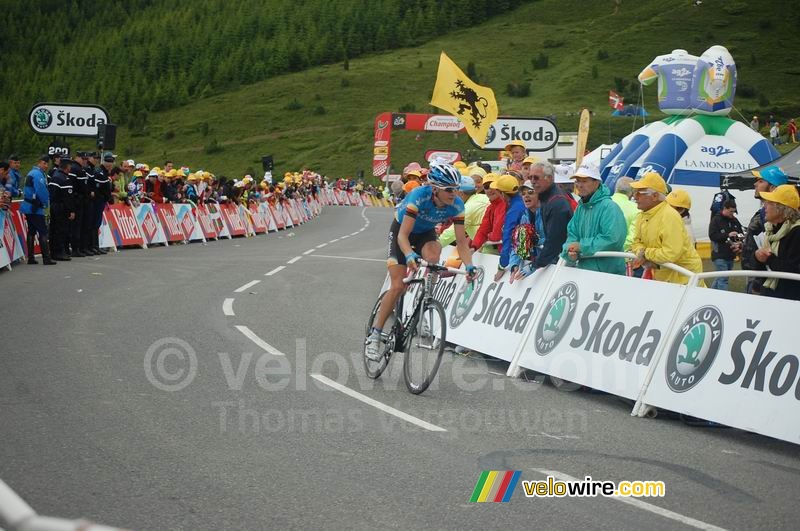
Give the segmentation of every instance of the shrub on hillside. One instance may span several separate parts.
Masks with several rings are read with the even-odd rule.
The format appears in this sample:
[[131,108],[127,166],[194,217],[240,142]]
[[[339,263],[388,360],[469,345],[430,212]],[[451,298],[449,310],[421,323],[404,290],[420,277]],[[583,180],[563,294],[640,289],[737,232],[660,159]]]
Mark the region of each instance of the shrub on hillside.
[[295,110],[299,110],[303,108],[303,104],[299,102],[296,98],[293,98],[284,108],[284,110],[294,111]]
[[531,83],[526,81],[527,82],[515,82],[507,84],[506,92],[508,96],[515,97],[526,97],[530,96],[531,88]]
[[207,145],[206,145],[204,150],[206,154],[212,154],[222,152],[224,148],[220,145],[216,139],[214,139]]
[[535,70],[546,69],[549,65],[549,56],[545,54],[540,52],[539,57],[532,59],[532,64]]

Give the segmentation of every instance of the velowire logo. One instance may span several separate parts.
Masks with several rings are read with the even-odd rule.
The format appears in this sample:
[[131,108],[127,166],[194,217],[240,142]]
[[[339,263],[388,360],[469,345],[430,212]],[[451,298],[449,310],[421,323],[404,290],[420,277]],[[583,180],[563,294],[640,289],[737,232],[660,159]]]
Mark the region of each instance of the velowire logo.
[[723,328],[723,321],[721,313],[715,306],[705,306],[696,310],[684,321],[667,354],[666,369],[666,379],[669,387],[676,392],[684,392],[690,389],[700,382],[710,368],[720,348]]

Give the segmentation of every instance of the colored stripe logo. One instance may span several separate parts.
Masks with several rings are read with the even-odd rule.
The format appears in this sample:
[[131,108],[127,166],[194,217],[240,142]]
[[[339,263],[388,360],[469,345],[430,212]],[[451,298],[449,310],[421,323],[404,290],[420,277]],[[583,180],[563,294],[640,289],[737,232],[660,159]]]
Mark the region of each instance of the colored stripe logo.
[[520,478],[521,473],[520,469],[515,471],[483,471],[480,476],[471,497],[470,502],[508,502],[511,498]]

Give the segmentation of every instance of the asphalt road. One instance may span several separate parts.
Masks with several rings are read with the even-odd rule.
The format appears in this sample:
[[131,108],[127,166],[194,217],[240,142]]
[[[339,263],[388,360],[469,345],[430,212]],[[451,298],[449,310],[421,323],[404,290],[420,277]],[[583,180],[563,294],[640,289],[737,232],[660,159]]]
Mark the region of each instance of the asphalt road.
[[[670,418],[642,419],[629,417],[630,405],[606,394],[559,391],[547,384],[506,379],[502,364],[447,354],[434,387],[418,398],[405,391],[399,355],[378,383],[365,378],[361,362],[364,324],[384,276],[385,239],[391,213],[388,209],[327,208],[320,218],[293,230],[247,239],[127,251],[48,267],[20,265],[0,277],[2,340],[0,372],[0,476],[41,514],[92,520],[136,529],[393,528],[547,528],[666,529],[698,527],[790,529],[799,522],[800,453],[797,446],[733,429],[690,426]],[[665,498],[642,498],[634,505],[610,498],[526,499],[519,484],[509,504],[468,503],[481,470],[521,470],[523,480],[545,479],[547,470],[562,476],[603,480],[662,480],[668,490]],[[397,417],[398,411],[430,424],[426,428]],[[359,394],[356,398],[323,382],[326,378]]]

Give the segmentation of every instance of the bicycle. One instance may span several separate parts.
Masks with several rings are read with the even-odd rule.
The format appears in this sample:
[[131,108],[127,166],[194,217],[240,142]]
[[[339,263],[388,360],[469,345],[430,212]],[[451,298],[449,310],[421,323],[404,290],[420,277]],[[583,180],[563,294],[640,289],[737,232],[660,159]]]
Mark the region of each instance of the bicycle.
[[[416,274],[402,280],[408,286],[404,294],[398,298],[394,312],[383,326],[385,331],[382,336],[384,347],[380,361],[373,361],[364,354],[364,365],[367,376],[373,379],[379,378],[386,368],[392,355],[396,352],[404,352],[404,380],[409,391],[413,394],[420,394],[427,389],[437,373],[445,349],[446,333],[446,321],[444,309],[439,301],[434,299],[433,290],[439,278],[460,274],[467,275],[464,270],[441,266],[421,260],[419,269]],[[368,338],[385,293],[378,298],[367,323],[365,333]],[[406,298],[410,301],[411,305],[406,305]]]

